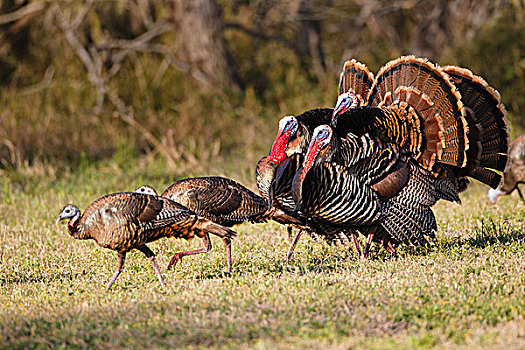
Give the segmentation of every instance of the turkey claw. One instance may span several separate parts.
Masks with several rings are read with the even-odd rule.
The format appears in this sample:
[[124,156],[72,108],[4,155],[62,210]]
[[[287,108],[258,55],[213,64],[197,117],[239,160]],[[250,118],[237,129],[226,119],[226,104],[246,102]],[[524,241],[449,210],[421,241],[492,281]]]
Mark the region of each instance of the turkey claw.
[[181,260],[182,260],[183,255],[179,253],[178,253],[173,256],[168,264],[167,269],[168,270],[170,270],[172,266],[174,266]]

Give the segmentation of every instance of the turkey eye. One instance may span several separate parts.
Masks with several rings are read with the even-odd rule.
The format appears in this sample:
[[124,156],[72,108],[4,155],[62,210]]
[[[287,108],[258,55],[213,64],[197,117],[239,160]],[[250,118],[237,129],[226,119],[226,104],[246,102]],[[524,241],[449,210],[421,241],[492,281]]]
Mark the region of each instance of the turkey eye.
[[65,213],[69,213],[70,211],[69,207],[68,209],[65,210]]
[[286,125],[284,130],[286,130],[290,132],[291,134],[294,129],[294,125],[295,125],[293,121],[289,121]]

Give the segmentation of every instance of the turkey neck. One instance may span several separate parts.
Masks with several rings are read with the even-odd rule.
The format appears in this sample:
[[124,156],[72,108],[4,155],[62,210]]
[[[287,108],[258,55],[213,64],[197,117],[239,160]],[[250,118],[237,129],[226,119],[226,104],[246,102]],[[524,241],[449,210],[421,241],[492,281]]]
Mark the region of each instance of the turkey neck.
[[306,159],[301,168],[297,172],[294,177],[292,185],[292,196],[296,204],[299,205],[301,201],[302,195],[302,185],[307,174],[310,170],[318,164],[324,162],[337,161],[338,155],[337,151],[340,147],[340,142],[337,137],[333,135],[329,143],[317,153],[313,162],[306,170],[305,165]]
[[270,193],[269,195],[271,185],[275,178],[276,171],[277,165],[269,161],[269,157],[267,156],[260,161],[258,165],[256,170],[257,184],[259,191],[261,195],[266,201],[270,202]]
[[314,166],[317,164],[324,162],[329,162],[334,161],[341,164],[342,160],[340,152],[341,148],[341,143],[338,137],[334,133],[332,136],[328,145],[320,150],[317,156],[313,165]]
[[311,132],[304,124],[300,123],[298,129],[296,133],[296,137],[293,140],[289,141],[285,152],[288,157],[291,157],[294,153],[306,154],[311,138]]
[[80,211],[73,217],[72,217],[68,224],[68,231],[70,235],[76,239],[88,239],[93,238],[88,234],[86,233],[83,225],[79,223],[80,215]]

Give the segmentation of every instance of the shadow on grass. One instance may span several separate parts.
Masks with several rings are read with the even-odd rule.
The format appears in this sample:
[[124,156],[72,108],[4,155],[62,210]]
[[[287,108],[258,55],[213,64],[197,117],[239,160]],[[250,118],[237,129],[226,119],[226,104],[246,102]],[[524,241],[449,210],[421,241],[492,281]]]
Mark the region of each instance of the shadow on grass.
[[18,284],[41,283],[50,283],[60,281],[71,281],[81,277],[86,273],[57,273],[55,274],[44,274],[36,276],[32,276],[18,275],[12,276],[0,277],[0,286],[7,286],[13,284]]
[[[481,225],[473,229],[475,235],[468,237],[437,238],[422,246],[410,246],[404,245],[397,247],[397,255],[392,255],[379,244],[373,244],[370,257],[370,261],[386,262],[393,259],[425,256],[432,252],[443,252],[464,247],[481,249],[492,246],[525,243],[525,232],[504,221],[496,223],[492,220],[482,221]],[[281,258],[271,261],[266,261],[261,264],[253,264],[243,265],[242,263],[234,264],[234,269],[232,273],[218,270],[202,272],[196,279],[203,280],[226,278],[234,278],[239,275],[248,275],[262,273],[277,275],[290,273],[299,275],[310,274],[327,274],[344,270],[353,264],[358,263],[360,258],[350,251],[342,254],[310,257],[306,260],[292,257],[290,261],[286,263]]]
[[496,245],[506,245],[516,243],[525,243],[525,232],[511,225],[504,221],[497,223],[490,219],[488,222],[482,221],[480,226],[474,229],[475,233],[473,237],[461,238],[463,237],[454,237],[448,241],[442,242],[438,245],[442,249],[447,249],[465,247],[480,248],[484,248]]

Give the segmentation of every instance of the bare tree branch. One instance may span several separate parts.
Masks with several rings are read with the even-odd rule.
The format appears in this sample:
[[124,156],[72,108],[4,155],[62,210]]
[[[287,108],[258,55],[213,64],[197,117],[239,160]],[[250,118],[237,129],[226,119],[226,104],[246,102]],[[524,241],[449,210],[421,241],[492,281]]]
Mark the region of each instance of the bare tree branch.
[[126,50],[136,50],[140,47],[151,42],[155,38],[165,33],[173,31],[173,27],[171,23],[167,22],[160,22],[151,27],[148,31],[135,38],[131,40],[113,40],[97,46],[98,49],[111,49],[116,48]]
[[47,6],[44,2],[32,2],[24,6],[13,12],[8,13],[0,16],[0,25],[9,23],[14,22],[26,16],[42,10]]
[[72,30],[76,30],[78,27],[83,21],[85,17],[91,8],[94,1],[95,0],[88,0],[85,5],[80,8],[80,12],[79,13],[70,25]]
[[26,95],[35,93],[40,91],[48,87],[51,83],[55,73],[55,69],[53,65],[49,65],[51,66],[48,66],[44,74],[42,81],[38,83],[25,88],[22,90],[21,95]]
[[66,21],[63,13],[58,4],[55,4],[56,17],[60,28],[61,28],[64,33],[66,39],[70,45],[75,51],[77,55],[83,62],[88,72],[88,80],[97,88],[97,101],[95,106],[94,113],[98,115],[102,109],[106,92],[106,88],[105,84],[107,79],[102,76],[102,69],[103,65],[98,51],[92,46],[87,49],[85,48],[77,37],[74,31],[82,22],[93,4],[93,0],[89,0],[84,6],[82,6],[78,14],[71,24]]
[[92,60],[88,52],[78,39],[74,32],[74,28],[66,21],[63,13],[58,4],[55,4],[54,8],[55,8],[57,14],[56,19],[57,17],[59,27],[61,28],[65,35],[65,37],[68,42],[73,48],[86,67],[89,73],[94,72],[94,65]]

